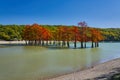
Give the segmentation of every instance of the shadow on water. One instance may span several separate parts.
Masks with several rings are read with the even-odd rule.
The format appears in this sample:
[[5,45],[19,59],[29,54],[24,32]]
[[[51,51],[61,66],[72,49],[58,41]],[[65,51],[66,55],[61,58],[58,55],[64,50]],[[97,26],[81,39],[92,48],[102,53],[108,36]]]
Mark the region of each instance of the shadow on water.
[[57,50],[57,49],[61,50],[62,49],[87,49],[92,47],[88,47],[84,48],[78,47],[74,48],[73,46],[69,47],[56,46],[48,45],[41,46],[39,45],[31,45],[19,44],[0,44],[0,48],[10,47],[15,46],[29,46],[33,47],[31,46],[35,47],[39,47],[51,49]]
[[2,46],[25,46],[25,44],[0,44],[0,48]]
[[80,48],[82,47],[75,47],[77,48],[71,47],[67,47],[55,46],[45,46],[46,48],[51,49],[87,49],[92,47]]

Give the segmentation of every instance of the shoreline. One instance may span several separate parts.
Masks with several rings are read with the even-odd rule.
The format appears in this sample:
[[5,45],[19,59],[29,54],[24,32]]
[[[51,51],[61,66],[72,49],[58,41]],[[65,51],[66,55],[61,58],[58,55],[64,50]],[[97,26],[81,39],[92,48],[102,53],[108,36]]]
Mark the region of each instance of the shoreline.
[[25,44],[25,41],[0,41],[0,44]]
[[[20,41],[2,41],[4,40],[0,41],[0,44],[26,44],[24,40]],[[99,43],[113,43],[118,42],[120,41],[116,41],[114,42],[110,41],[106,42],[108,41],[104,42],[105,41]]]
[[64,75],[63,75],[49,79],[46,80],[111,80],[109,79],[113,80],[111,78],[115,75],[119,74],[119,79],[120,77],[120,58],[116,58],[118,59],[114,59],[103,63],[101,63],[90,68],[88,68],[84,70],[71,73]]

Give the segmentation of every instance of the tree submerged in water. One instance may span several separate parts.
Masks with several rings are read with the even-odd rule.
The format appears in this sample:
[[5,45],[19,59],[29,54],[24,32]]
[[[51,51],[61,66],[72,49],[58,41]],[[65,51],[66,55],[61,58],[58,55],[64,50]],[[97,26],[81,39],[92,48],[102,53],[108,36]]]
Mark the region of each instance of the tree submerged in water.
[[63,47],[70,47],[70,42],[73,42],[74,44],[74,48],[77,48],[77,43],[80,42],[81,44],[81,48],[86,48],[86,42],[92,42],[92,47],[91,45],[92,49],[94,47],[99,47],[99,46],[98,42],[104,39],[101,33],[98,29],[88,27],[86,22],[82,21],[84,22],[80,22],[79,21],[78,26],[69,27],[65,26],[60,26],[53,30],[50,30],[50,29],[37,24],[30,25],[26,25],[23,31],[23,36],[22,34],[23,40],[27,41],[26,42],[26,45],[32,45],[47,46]]

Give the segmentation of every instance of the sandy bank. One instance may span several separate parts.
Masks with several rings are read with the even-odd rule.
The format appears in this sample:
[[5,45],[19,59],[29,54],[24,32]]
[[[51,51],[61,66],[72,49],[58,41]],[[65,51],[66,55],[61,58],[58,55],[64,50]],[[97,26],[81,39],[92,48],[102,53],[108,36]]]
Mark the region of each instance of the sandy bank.
[[0,44],[25,44],[25,41],[0,41]]
[[120,76],[120,57],[119,59],[115,59],[101,64],[97,65],[93,67],[92,68],[77,72],[69,74],[54,78],[48,80],[111,80],[108,78],[112,78],[110,77],[116,74],[119,74]]

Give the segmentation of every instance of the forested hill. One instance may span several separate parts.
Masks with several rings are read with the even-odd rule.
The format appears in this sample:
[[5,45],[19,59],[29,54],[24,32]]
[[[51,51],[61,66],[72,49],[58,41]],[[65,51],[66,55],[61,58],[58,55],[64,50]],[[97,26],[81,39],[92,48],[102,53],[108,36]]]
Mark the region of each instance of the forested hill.
[[[26,25],[0,25],[0,40],[9,40],[7,41],[12,40],[22,40],[22,33],[25,26]],[[106,39],[103,41],[120,41],[120,28],[99,28],[99,29],[104,37]],[[57,29],[55,28],[63,25],[41,25],[44,27],[48,28],[49,30],[53,30],[53,31]],[[73,26],[69,26],[67,27],[71,27]]]
[[120,41],[120,28],[104,28],[100,29],[100,30],[102,34],[105,38],[104,42],[105,41]]

